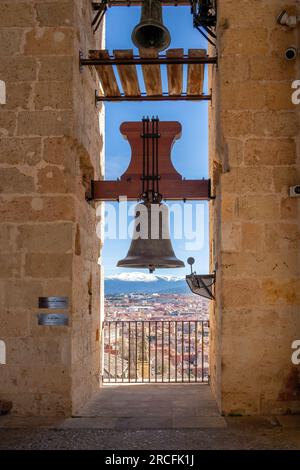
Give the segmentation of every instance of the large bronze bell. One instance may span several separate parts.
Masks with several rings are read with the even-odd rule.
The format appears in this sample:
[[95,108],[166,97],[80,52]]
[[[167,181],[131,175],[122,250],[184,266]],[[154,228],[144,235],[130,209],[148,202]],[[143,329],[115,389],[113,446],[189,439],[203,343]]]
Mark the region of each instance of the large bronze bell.
[[169,226],[168,207],[164,204],[152,204],[148,202],[139,203],[135,208],[135,223],[133,237],[129,250],[126,257],[117,263],[117,267],[136,268],[147,268],[151,273],[157,268],[180,268],[185,266],[183,261],[176,258],[170,239]]
[[169,47],[171,40],[170,34],[167,28],[163,24],[161,0],[144,0],[142,5],[141,20],[135,27],[132,33],[132,40],[136,47],[140,49],[154,49],[158,51],[162,51]]

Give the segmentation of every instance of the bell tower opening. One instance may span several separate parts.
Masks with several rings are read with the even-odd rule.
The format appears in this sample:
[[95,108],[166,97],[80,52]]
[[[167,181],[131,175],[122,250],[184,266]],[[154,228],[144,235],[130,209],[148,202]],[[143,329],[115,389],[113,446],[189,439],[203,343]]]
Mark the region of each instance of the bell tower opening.
[[[135,78],[138,82],[141,94],[153,97],[153,101],[141,98],[138,102],[105,103],[106,134],[105,147],[105,181],[97,183],[97,195],[106,194],[110,199],[105,202],[105,232],[101,260],[105,274],[105,300],[103,337],[102,398],[107,393],[115,393],[115,386],[123,385],[121,395],[125,401],[133,394],[136,403],[129,406],[130,413],[139,415],[143,400],[147,400],[152,393],[156,394],[154,409],[161,409],[169,395],[177,419],[183,421],[177,402],[176,394],[192,394],[204,414],[203,402],[210,403],[217,415],[217,410],[209,391],[209,300],[191,293],[185,278],[190,269],[185,260],[193,255],[196,260],[195,268],[204,273],[209,273],[208,212],[208,103],[195,100],[155,100],[156,90],[150,87],[161,87],[162,96],[169,92],[182,97],[191,93],[207,95],[207,75],[204,65],[195,69],[190,65],[174,65],[162,64],[159,69],[158,82],[150,83],[147,65],[138,65]],[[168,7],[164,12],[164,19],[172,40],[167,56],[185,54],[177,48],[182,37],[187,37],[182,45],[192,55],[202,54],[207,45],[198,32],[190,29],[190,8],[181,8],[181,16],[175,7]],[[129,10],[109,9],[106,20],[106,46],[108,50],[114,49],[122,36],[123,47],[132,48],[129,31],[138,23],[140,11],[132,6]],[[122,96],[137,92],[128,89],[128,85],[119,65],[116,78]],[[201,420],[191,417],[194,412],[186,400],[184,409],[197,426]],[[114,201],[112,195],[115,187],[120,187],[126,194],[120,193],[118,202]],[[143,384],[140,398],[135,395],[137,388],[127,388]],[[192,88],[199,78],[201,83]],[[139,50],[133,50],[133,56],[138,54]],[[114,51],[116,58],[121,54]],[[174,82],[170,79],[173,72]]]

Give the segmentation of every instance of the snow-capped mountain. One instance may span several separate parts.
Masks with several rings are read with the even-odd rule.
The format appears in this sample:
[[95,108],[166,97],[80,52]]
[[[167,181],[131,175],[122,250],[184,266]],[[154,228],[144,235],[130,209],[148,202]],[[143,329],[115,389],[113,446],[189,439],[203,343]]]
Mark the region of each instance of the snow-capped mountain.
[[143,293],[190,293],[185,281],[185,276],[167,275],[163,275],[138,272],[125,272],[106,276],[105,281],[105,292],[107,295],[114,294]]
[[116,280],[130,282],[153,282],[161,280],[168,282],[175,282],[185,280],[185,276],[165,275],[160,275],[151,273],[135,272],[124,272],[113,275],[110,275],[105,277],[106,280]]

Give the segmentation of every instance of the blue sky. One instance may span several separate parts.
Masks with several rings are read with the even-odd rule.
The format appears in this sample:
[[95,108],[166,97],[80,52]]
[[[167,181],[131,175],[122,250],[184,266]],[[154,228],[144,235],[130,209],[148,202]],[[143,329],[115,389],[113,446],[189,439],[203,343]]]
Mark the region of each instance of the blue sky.
[[[158,115],[160,120],[179,121],[182,125],[182,137],[173,145],[172,160],[175,167],[180,174],[187,179],[208,178],[208,130],[207,111],[209,104],[205,102],[196,103],[184,102],[150,102],[128,103],[105,103],[106,125],[105,155],[106,179],[113,180],[120,176],[127,168],[130,158],[130,149],[128,143],[124,140],[119,131],[120,124],[125,121],[139,121],[144,116]],[[134,7],[116,7],[109,9],[106,15],[106,46],[107,50],[132,48],[136,51],[131,41],[131,32],[140,19],[140,8]],[[199,32],[192,27],[192,17],[189,7],[165,7],[163,11],[164,17],[164,23],[170,31],[172,40],[170,48],[184,48],[186,53],[188,48],[206,48],[206,44]],[[204,244],[202,249],[196,251],[186,250],[186,240],[174,240],[173,245],[176,256],[186,262],[187,256],[193,256],[196,260],[195,267],[199,273],[208,273],[208,202],[197,202],[203,205],[205,217],[203,226],[204,236]],[[112,240],[106,239],[102,253],[102,261],[104,265],[106,275],[124,272],[124,269],[116,268],[116,264],[118,260],[125,257],[131,240]],[[158,274],[184,275],[189,269],[188,265],[186,269],[168,270],[157,270]],[[162,69],[163,88],[165,92],[167,80],[165,65]],[[118,212],[118,203],[113,204]],[[139,76],[142,71],[138,70]]]

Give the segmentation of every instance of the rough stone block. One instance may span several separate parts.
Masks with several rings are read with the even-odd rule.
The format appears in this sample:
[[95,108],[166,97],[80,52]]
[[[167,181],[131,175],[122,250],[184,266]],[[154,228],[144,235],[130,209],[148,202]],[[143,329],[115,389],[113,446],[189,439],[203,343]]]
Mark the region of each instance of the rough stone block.
[[224,309],[228,308],[241,307],[246,308],[260,305],[262,301],[261,296],[262,296],[260,282],[254,279],[237,279],[233,281],[226,279],[222,279],[222,304]]
[[18,125],[17,134],[20,136],[33,136],[66,135],[70,134],[72,126],[72,114],[67,111],[62,112],[56,111],[42,111],[28,112],[24,111],[19,113],[18,118]]
[[66,172],[55,166],[48,166],[43,168],[38,171],[38,183],[37,187],[39,192],[44,193],[66,193],[72,189],[72,183],[74,183],[74,180],[70,181],[70,179],[66,173]]
[[298,220],[299,214],[299,204],[297,199],[292,199],[289,197],[285,198],[282,198],[280,206],[281,219],[285,219],[293,221]]
[[264,225],[262,224],[250,223],[244,222],[242,225],[242,251],[258,252],[262,250],[263,245]]
[[239,197],[238,202],[238,213],[240,218],[247,221],[252,220],[261,221],[278,219],[280,216],[280,206],[278,198],[274,195],[275,196],[269,195],[260,196],[252,195],[245,196]]
[[223,79],[220,89],[220,102],[223,109],[238,110],[250,110],[263,109],[266,104],[266,91],[264,87],[261,83],[256,82],[252,81],[234,82],[228,82]]
[[279,280],[273,279],[269,279],[262,282],[262,286],[263,298],[264,302],[270,305],[299,305],[300,301],[300,283],[299,279]]
[[69,301],[72,302],[72,281],[62,280],[57,280],[53,279],[55,280],[45,280],[44,285],[43,283],[44,289],[44,295],[47,296],[64,296],[69,297]]
[[224,278],[238,278],[242,276],[246,278],[250,278],[253,277],[257,279],[268,278],[266,277],[281,278],[294,277],[299,276],[300,268],[298,261],[297,251],[295,251],[271,253],[272,252],[264,252],[250,253],[246,252],[236,253],[223,253],[222,258],[222,270]]
[[6,104],[2,106],[2,109],[14,110],[23,109],[30,109],[30,102],[32,90],[32,84],[29,82],[25,82],[19,83],[21,82],[14,83],[9,81],[6,85]]
[[0,27],[8,28],[9,27],[31,27],[34,23],[34,16],[33,5],[27,2],[20,1],[16,2],[6,1],[8,2],[1,3],[1,8]]
[[3,145],[0,146],[0,163],[4,163],[12,165],[28,165],[33,166],[37,164],[41,159],[41,138],[8,138],[2,141]]
[[72,272],[72,254],[59,254],[55,253],[49,254],[40,254],[34,253],[32,254],[27,254],[25,260],[25,275],[30,277],[37,278],[71,278]]
[[73,223],[50,223],[46,224],[29,224],[18,226],[18,233],[16,241],[18,249],[36,253],[47,253],[51,252],[56,253],[63,253],[72,251],[73,245]]
[[289,187],[299,184],[300,178],[300,169],[295,166],[280,166],[282,167],[273,168],[273,180],[274,188],[276,192],[283,192],[287,194],[289,191]]
[[238,216],[237,207],[238,209],[237,202],[238,200],[236,196],[231,194],[222,194],[221,199],[221,218],[224,222],[227,221],[231,221],[237,218]]
[[264,165],[268,165],[272,166],[277,165],[293,164],[296,160],[296,145],[294,140],[286,138],[287,139],[250,139],[245,142],[245,154],[244,159],[245,165],[253,166]]
[[292,61],[287,62],[284,58],[283,50],[281,46],[281,55],[263,56],[250,57],[250,78],[254,80],[264,80],[268,81],[281,80],[291,80],[295,78],[296,74],[296,63]]
[[221,247],[222,251],[233,252],[240,251],[241,247],[241,228],[240,224],[236,223],[228,223],[224,222],[222,225],[221,243]]
[[37,28],[27,32],[26,34],[24,50],[25,55],[35,55],[39,56],[58,55],[71,55],[73,52],[73,33],[72,29],[64,28]]
[[4,279],[9,278],[20,277],[21,265],[21,255],[11,254],[1,254],[0,252],[0,263],[1,267],[0,274],[0,278]]
[[36,110],[55,109],[72,109],[72,83],[64,81],[65,82],[45,82],[37,83],[35,89],[35,97],[34,101]]
[[8,199],[4,197],[0,198],[0,219],[3,223],[8,222],[17,223],[21,222],[40,221],[40,222],[47,221],[73,221],[75,217],[74,199],[70,196],[34,197],[21,196]]
[[12,239],[11,241],[13,227],[9,225],[0,224],[0,250],[2,253],[5,252],[9,252],[12,248]]
[[16,307],[26,309],[26,308],[33,309],[38,309],[38,297],[43,296],[42,283],[32,280],[7,280],[4,284],[4,305],[9,305],[10,309],[12,309]]
[[250,193],[261,193],[270,192],[272,189],[272,176],[270,172],[269,168],[263,167],[258,168],[238,168],[237,172],[237,176],[238,192],[241,194],[249,192]]
[[254,125],[253,116],[251,112],[245,111],[240,112],[236,111],[223,111],[221,117],[222,122],[221,127],[223,135],[230,138],[234,137],[238,138],[253,134],[253,129]]
[[222,174],[221,185],[223,192],[231,192],[239,194],[250,193],[263,193],[272,191],[272,182],[273,184],[272,174],[267,167],[252,168],[234,167],[229,172]]
[[16,127],[16,115],[14,112],[10,111],[0,111],[0,137],[5,137],[13,135]]
[[287,48],[294,44],[297,44],[297,28],[287,28],[277,27],[271,32],[270,36],[269,43],[271,47],[274,54],[280,56],[282,56]]
[[234,139],[228,138],[230,139],[226,139],[226,143],[228,152],[228,158],[230,167],[236,167],[241,166],[243,165],[244,155],[244,143],[242,140],[238,139]]
[[73,75],[73,56],[52,56],[50,57],[43,57],[39,58],[40,67],[38,77],[38,81],[48,81],[46,82],[55,81],[66,81],[71,82]]
[[0,63],[0,75],[2,80],[7,81],[15,82],[22,81],[32,81],[36,79],[37,71],[37,67],[36,58],[19,56],[13,57],[6,57],[2,56]]
[[281,250],[288,252],[288,250],[296,250],[300,248],[300,229],[295,219],[295,223],[271,223],[265,225],[264,250],[275,253]]
[[275,27],[274,18],[278,13],[278,1],[273,1],[264,3],[260,2],[253,2],[253,0],[244,0],[240,1],[238,9],[235,0],[227,0],[219,5],[218,17],[220,23],[227,22],[230,28],[246,28],[253,27],[253,29],[264,27],[273,28]]
[[0,56],[10,56],[15,55],[20,53],[21,51],[22,38],[24,33],[22,29],[2,28],[0,31],[0,42],[1,46],[0,51]]
[[74,1],[60,1],[59,3],[55,2],[39,3],[36,5],[37,19],[40,26],[72,26],[74,21]]
[[34,181],[33,177],[25,174],[16,168],[0,168],[0,192],[5,193],[21,193],[21,194],[34,192],[35,188]]
[[252,56],[263,55],[267,54],[269,50],[268,31],[266,28],[261,28],[257,27],[255,28],[249,28],[227,29],[224,31],[220,50],[221,54],[227,55],[231,55],[240,54],[244,56]]
[[249,62],[249,58],[243,56],[239,57],[238,62],[235,56],[221,56],[219,60],[219,72],[222,76],[222,80],[232,83],[247,81],[249,79],[250,69]]
[[[1,336],[6,338],[9,337],[24,337],[30,335],[30,323],[29,321],[30,313],[24,311],[26,310],[21,309],[17,312],[15,307],[13,311],[9,307],[6,309],[2,307],[0,314]],[[3,385],[1,382],[1,390],[3,393]]]
[[288,81],[275,83],[269,83],[266,87],[266,106],[271,110],[294,110],[295,106],[292,101],[292,94],[291,83],[289,79]]
[[265,136],[288,137],[294,137],[298,135],[299,129],[299,119],[297,113],[288,112],[284,112],[278,113],[274,111],[266,111],[262,112],[256,112],[254,118],[254,133],[258,136]]

